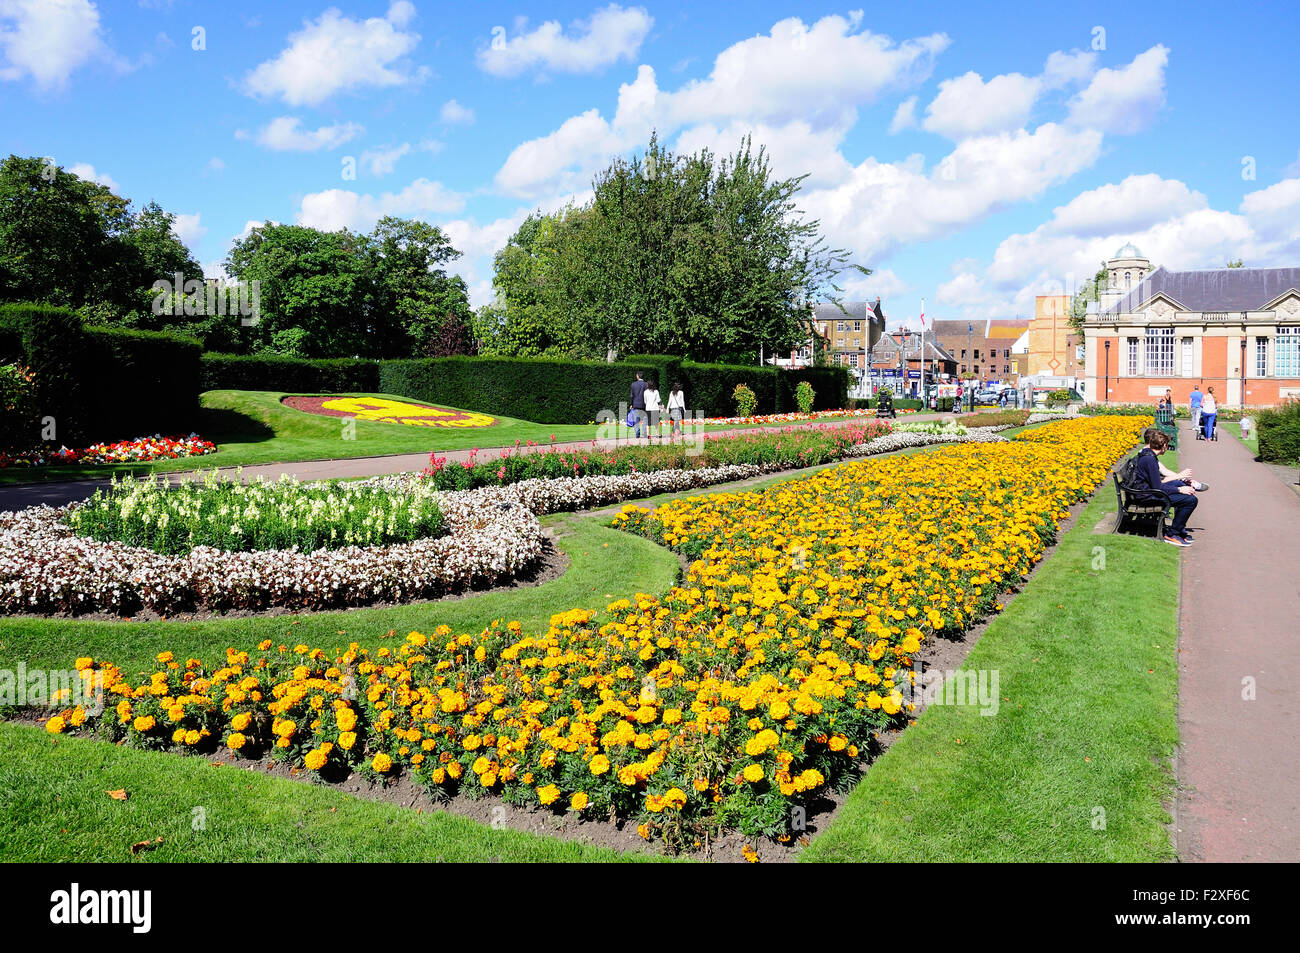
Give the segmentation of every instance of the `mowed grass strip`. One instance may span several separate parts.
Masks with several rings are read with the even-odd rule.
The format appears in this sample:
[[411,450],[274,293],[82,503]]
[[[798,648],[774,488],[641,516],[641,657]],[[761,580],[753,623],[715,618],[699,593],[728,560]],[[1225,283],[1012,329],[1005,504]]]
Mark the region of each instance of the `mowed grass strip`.
[[[1178,550],[1150,538],[1108,534],[1116,507],[1113,487],[1105,483],[1027,586],[991,624],[960,668],[999,673],[999,707],[995,715],[982,716],[978,706],[931,706],[868,771],[830,826],[813,840],[800,858],[808,861],[1166,861],[1173,857],[1165,806],[1174,792],[1169,763],[1176,741],[1176,651],[1179,577]],[[1104,516],[1105,535],[1092,532]]]
[[[330,861],[447,862],[563,862],[653,859],[652,855],[627,854],[570,841],[498,828],[429,808],[419,813],[408,808],[359,799],[325,787],[270,777],[233,766],[214,767],[201,757],[148,752],[85,739],[49,737],[41,728],[0,722],[0,862],[243,862]],[[131,844],[150,841],[150,848],[132,856]],[[126,790],[127,800],[114,800],[107,791]]]
[[29,668],[67,670],[79,656],[110,660],[125,672],[151,671],[156,654],[168,649],[180,658],[196,657],[208,664],[221,663],[226,647],[249,649],[265,638],[292,645],[301,642],[328,650],[355,642],[372,649],[383,644],[390,630],[399,640],[412,630],[427,632],[444,623],[455,632],[479,632],[495,619],[520,621],[526,631],[545,631],[552,615],[574,608],[602,609],[614,599],[668,591],[680,567],[674,554],[645,539],[602,526],[597,519],[574,518],[551,520],[557,547],[570,561],[563,575],[538,585],[394,607],[288,615],[135,622],[0,617],[0,668],[15,668],[20,660]]

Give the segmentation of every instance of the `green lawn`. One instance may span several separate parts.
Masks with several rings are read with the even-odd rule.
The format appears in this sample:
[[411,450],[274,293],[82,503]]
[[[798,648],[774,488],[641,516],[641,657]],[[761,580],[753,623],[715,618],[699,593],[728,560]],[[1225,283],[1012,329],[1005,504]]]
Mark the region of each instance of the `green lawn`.
[[[146,862],[189,861],[220,862],[352,861],[423,862],[538,862],[636,860],[652,855],[629,854],[491,826],[436,810],[421,811],[358,799],[327,787],[268,777],[231,766],[213,767],[202,757],[164,755],[74,738],[51,739],[41,728],[0,722],[0,862]],[[129,845],[159,838],[162,842],[132,858]],[[108,797],[107,790],[126,789],[126,802]]]
[[1092,533],[1102,516],[1108,531],[1115,508],[1114,492],[1104,485],[1029,584],[991,624],[961,668],[999,672],[1000,706],[995,716],[983,716],[975,706],[931,706],[868,771],[828,829],[815,838],[800,858],[808,861],[1167,861],[1173,858],[1164,805],[1174,794],[1170,760],[1176,741],[1176,653],[1179,576],[1177,551],[1150,538]]
[[[197,433],[218,445],[218,452],[204,457],[157,461],[152,463],[96,466],[60,466],[0,471],[0,483],[45,482],[128,473],[160,472],[281,462],[359,457],[513,445],[516,440],[549,443],[553,433],[559,442],[593,439],[596,429],[588,425],[548,425],[501,417],[489,428],[429,428],[362,420],[355,421],[355,439],[344,439],[344,419],[297,411],[280,403],[286,393],[254,391],[212,391],[204,393]],[[403,399],[394,395],[366,395]]]
[[[1114,511],[1114,496],[1105,485],[1028,586],[992,624],[962,667],[999,671],[1001,708],[995,717],[981,717],[974,708],[931,707],[869,771],[834,821],[803,853],[808,860],[1170,860],[1163,805],[1173,790],[1167,762],[1176,738],[1177,552],[1152,540],[1091,533],[1100,518]],[[36,727],[0,724],[0,860],[120,860],[129,843],[161,836],[165,841],[140,860],[589,860],[636,859],[551,839],[492,829],[473,821],[357,800],[339,791],[209,765],[201,758],[149,753],[73,738],[52,739]],[[643,539],[605,528],[600,518],[558,515],[543,518],[572,562],[566,574],[541,586],[395,608],[293,616],[135,623],[0,619],[0,667],[66,668],[78,654],[111,659],[128,671],[145,669],[161,649],[203,658],[265,638],[300,641],[330,649],[354,640],[368,646],[382,645],[385,634],[448,624],[458,631],[474,630],[495,619],[517,619],[526,627],[543,626],[555,611],[668,588],[679,568],[675,555]],[[192,831],[189,818],[195,805],[208,810],[207,831]],[[120,787],[132,794],[120,803],[102,793]],[[1105,810],[1106,829],[1093,829],[1096,807]],[[806,474],[765,477],[761,486]]]
[[221,658],[226,647],[249,648],[263,639],[298,641],[329,650],[355,641],[371,649],[382,644],[391,630],[399,639],[412,630],[429,631],[443,622],[457,631],[478,632],[494,619],[517,620],[527,629],[545,629],[552,615],[575,607],[602,608],[610,601],[643,592],[659,594],[671,587],[680,566],[675,555],[649,541],[602,526],[600,520],[559,516],[547,519],[557,536],[556,545],[571,561],[566,573],[541,585],[387,608],[191,621],[122,622],[0,617],[0,668],[14,668],[20,660],[30,668],[67,669],[78,656],[88,655],[113,661],[126,672],[151,670],[153,657],[166,648],[181,657],[195,657],[208,661]]
[[[352,439],[344,439],[343,418],[309,414],[281,404],[284,392],[219,390],[203,393],[197,432],[219,446],[215,455],[132,464],[54,466],[0,470],[0,484],[54,482],[120,475],[332,459],[514,446],[516,441],[549,444],[553,435],[557,443],[590,441],[597,437],[598,427],[591,424],[572,425],[542,424],[500,416],[492,426],[475,428],[430,428],[357,420]],[[706,425],[704,432],[741,429],[768,429],[790,426],[785,423],[740,425]],[[404,399],[395,394],[358,395]]]
[[1240,421],[1219,421],[1216,425],[1234,437],[1250,450],[1254,457],[1259,458],[1258,431],[1252,430],[1249,438],[1243,438]]

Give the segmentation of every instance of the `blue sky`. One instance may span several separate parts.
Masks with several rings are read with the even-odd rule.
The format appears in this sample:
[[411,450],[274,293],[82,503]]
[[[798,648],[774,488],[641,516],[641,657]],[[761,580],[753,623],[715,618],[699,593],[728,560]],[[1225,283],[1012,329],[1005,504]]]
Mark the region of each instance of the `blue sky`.
[[893,323],[915,317],[924,296],[928,317],[1007,317],[1030,313],[1034,294],[1069,289],[1123,242],[1133,240],[1157,263],[1173,268],[1216,267],[1237,256],[1252,265],[1300,264],[1300,135],[1293,47],[1300,11],[1294,3],[972,4],[910,2],[860,7],[802,3],[693,4],[344,2],[267,4],[178,0],[0,0],[0,94],[4,153],[47,156],[141,204],[153,198],[180,216],[181,233],[212,274],[236,235],[265,220],[368,230],[382,213],[416,217],[444,225],[466,257],[459,263],[477,305],[490,299],[491,256],[530,210],[584,201],[593,171],[643,147],[651,128],[672,148],[729,151],[750,131],[782,175],[809,174],[799,205],[822,222],[828,240],[877,272],[846,287],[852,297],[881,295]]

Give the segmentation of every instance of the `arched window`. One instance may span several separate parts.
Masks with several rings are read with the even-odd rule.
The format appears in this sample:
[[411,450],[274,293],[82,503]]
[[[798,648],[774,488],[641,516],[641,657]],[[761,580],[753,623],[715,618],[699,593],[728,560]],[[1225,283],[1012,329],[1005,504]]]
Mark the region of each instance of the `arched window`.
[[1125,284],[1126,288],[1131,287],[1131,272],[1125,271]]

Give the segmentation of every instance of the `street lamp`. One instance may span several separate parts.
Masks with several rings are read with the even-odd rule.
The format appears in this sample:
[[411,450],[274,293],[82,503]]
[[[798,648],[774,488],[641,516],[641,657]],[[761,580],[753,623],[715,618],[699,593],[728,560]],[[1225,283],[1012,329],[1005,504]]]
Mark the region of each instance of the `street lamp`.
[[1111,344],[1110,340],[1106,339],[1104,343],[1105,351],[1105,402],[1109,405],[1109,355]]
[[1244,412],[1246,405],[1246,356],[1247,344],[1244,329],[1241,341],[1241,363],[1240,367],[1241,385],[1241,405]]

